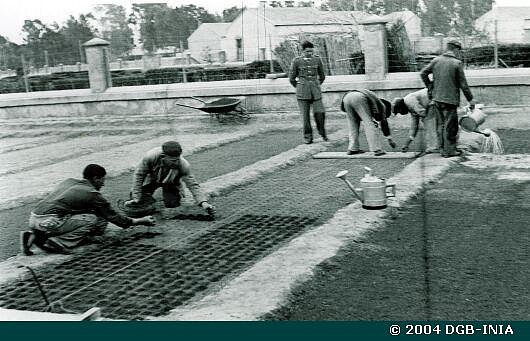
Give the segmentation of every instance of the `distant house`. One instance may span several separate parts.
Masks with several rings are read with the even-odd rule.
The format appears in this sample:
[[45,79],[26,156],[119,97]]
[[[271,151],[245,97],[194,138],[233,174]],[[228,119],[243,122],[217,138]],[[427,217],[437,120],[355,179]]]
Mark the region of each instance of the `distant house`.
[[475,27],[480,30],[486,33],[493,42],[495,38],[495,30],[497,30],[497,41],[500,43],[530,43],[530,7],[494,7],[494,8],[480,17],[475,22]]
[[[207,26],[202,29],[204,23],[188,38],[188,45],[193,57],[200,59],[197,55],[204,51],[207,45],[211,51],[225,51],[227,61],[241,61],[250,62],[256,60],[265,60],[271,58],[271,51],[286,39],[295,39],[301,34],[328,33],[358,33],[362,42],[362,30],[359,30],[359,23],[371,15],[360,11],[322,11],[315,8],[305,7],[280,8],[264,6],[257,8],[245,8],[239,16],[230,23],[221,25],[228,25],[215,28],[216,33],[207,33],[212,30]],[[404,24],[411,39],[421,34],[421,23],[419,18],[410,11],[391,13],[383,18],[393,22],[400,18]]]
[[226,37],[226,33],[229,27],[233,23],[202,23],[188,38],[188,52],[196,59],[202,61],[208,61],[208,59],[217,60],[219,51],[223,50],[221,43]]

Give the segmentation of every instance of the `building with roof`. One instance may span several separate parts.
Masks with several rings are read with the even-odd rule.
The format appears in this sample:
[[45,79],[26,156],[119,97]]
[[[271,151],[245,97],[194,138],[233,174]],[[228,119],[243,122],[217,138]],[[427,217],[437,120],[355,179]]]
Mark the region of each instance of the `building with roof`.
[[479,30],[487,34],[491,41],[495,41],[495,34],[497,37],[497,42],[506,44],[515,43],[530,43],[530,6],[527,7],[495,7],[480,17],[475,22],[475,27]]
[[200,61],[206,61],[217,58],[219,51],[223,50],[221,42],[226,38],[226,32],[232,23],[202,23],[188,38],[188,52],[196,59]]
[[[273,50],[282,42],[290,39],[297,40],[301,34],[346,33],[357,33],[362,42],[362,32],[358,23],[372,16],[362,11],[323,11],[310,7],[277,7],[261,6],[257,8],[245,8],[239,16],[231,22],[215,28],[215,32],[211,32],[214,27],[201,25],[188,39],[189,50],[194,58],[201,59],[200,54],[207,50],[212,51],[215,57],[217,51],[224,51],[227,61],[243,61],[248,62],[271,59]],[[421,23],[419,18],[409,10],[390,14],[381,18],[390,22],[394,22],[401,18],[411,39],[421,35]]]

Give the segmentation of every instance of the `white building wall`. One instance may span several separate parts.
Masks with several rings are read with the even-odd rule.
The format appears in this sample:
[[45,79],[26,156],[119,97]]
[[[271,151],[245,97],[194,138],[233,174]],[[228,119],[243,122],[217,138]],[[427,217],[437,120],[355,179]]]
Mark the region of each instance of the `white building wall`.
[[205,53],[208,49],[212,54],[213,59],[217,60],[218,53],[222,48],[221,42],[219,36],[215,34],[209,30],[203,30],[199,31],[196,31],[193,35],[188,38],[188,50],[194,58],[200,61],[205,61]]
[[260,49],[265,48],[265,58],[270,59],[270,46],[272,41],[273,46],[278,39],[275,32],[275,27],[262,16],[263,9],[246,9],[243,14],[234,20],[226,33],[226,38],[222,39],[221,48],[225,50],[227,55],[227,61],[237,61],[236,38],[243,38],[244,62],[251,62],[259,59],[260,55]]
[[[494,8],[493,10],[485,14],[475,21],[475,27],[487,34],[492,43],[495,39],[495,21],[497,21],[497,41],[502,44],[521,43],[527,43],[529,42],[525,36],[525,17],[523,16],[517,17],[513,16],[497,15]],[[527,18],[530,19],[530,13]]]

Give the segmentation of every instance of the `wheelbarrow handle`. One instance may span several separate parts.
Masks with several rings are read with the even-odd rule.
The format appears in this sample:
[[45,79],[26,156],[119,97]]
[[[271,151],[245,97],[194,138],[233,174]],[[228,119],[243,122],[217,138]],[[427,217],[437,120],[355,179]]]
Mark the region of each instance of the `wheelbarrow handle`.
[[189,97],[196,100],[197,100],[203,103],[205,103],[207,102],[199,98],[192,96]]
[[189,105],[183,104],[176,102],[175,101],[174,105],[179,106],[190,108],[191,108],[195,109],[200,110],[199,108]]

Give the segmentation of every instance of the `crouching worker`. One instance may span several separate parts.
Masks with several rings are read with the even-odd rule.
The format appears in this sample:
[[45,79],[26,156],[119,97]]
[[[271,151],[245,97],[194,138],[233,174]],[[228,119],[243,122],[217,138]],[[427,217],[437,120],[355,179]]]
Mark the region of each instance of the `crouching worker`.
[[33,254],[30,249],[33,243],[47,252],[68,254],[78,245],[104,233],[108,222],[112,223],[123,228],[127,228],[134,225],[154,225],[155,221],[152,215],[137,219],[130,218],[115,211],[99,191],[105,182],[106,171],[102,166],[95,164],[90,164],[85,167],[82,180],[70,178],[63,181],[48,195],[41,201],[31,213],[29,223],[30,231],[21,232],[21,244],[23,253],[27,255]]
[[363,124],[370,152],[377,156],[386,154],[382,147],[382,143],[378,136],[378,132],[377,128],[380,126],[383,133],[391,147],[395,149],[396,145],[392,139],[390,130],[387,119],[391,114],[391,103],[376,96],[376,94],[369,90],[364,89],[362,90],[356,90],[349,92],[343,96],[341,103],[341,110],[347,114],[349,125],[349,144],[347,154],[351,155],[363,153],[365,152],[359,148],[359,131],[361,120]]
[[149,150],[135,170],[131,195],[131,200],[126,201],[124,209],[127,215],[132,216],[138,216],[155,210],[153,194],[158,188],[162,188],[163,201],[166,208],[175,208],[180,206],[181,196],[183,192],[181,180],[185,183],[186,187],[190,190],[197,204],[204,209],[205,209],[211,217],[215,212],[214,206],[208,203],[207,197],[203,192],[190,170],[190,163],[182,157],[182,149],[180,143],[173,141],[167,141],[162,146]]
[[395,114],[405,115],[409,113],[411,114],[409,138],[402,148],[402,152],[407,152],[410,144],[414,141],[418,133],[420,120],[423,124],[424,128],[424,136],[425,144],[422,143],[422,148],[426,148],[421,152],[428,153],[439,152],[439,127],[440,119],[436,115],[436,110],[431,106],[435,105],[429,100],[428,89],[424,87],[424,89],[411,93],[402,98],[397,98],[392,101],[392,112]]

